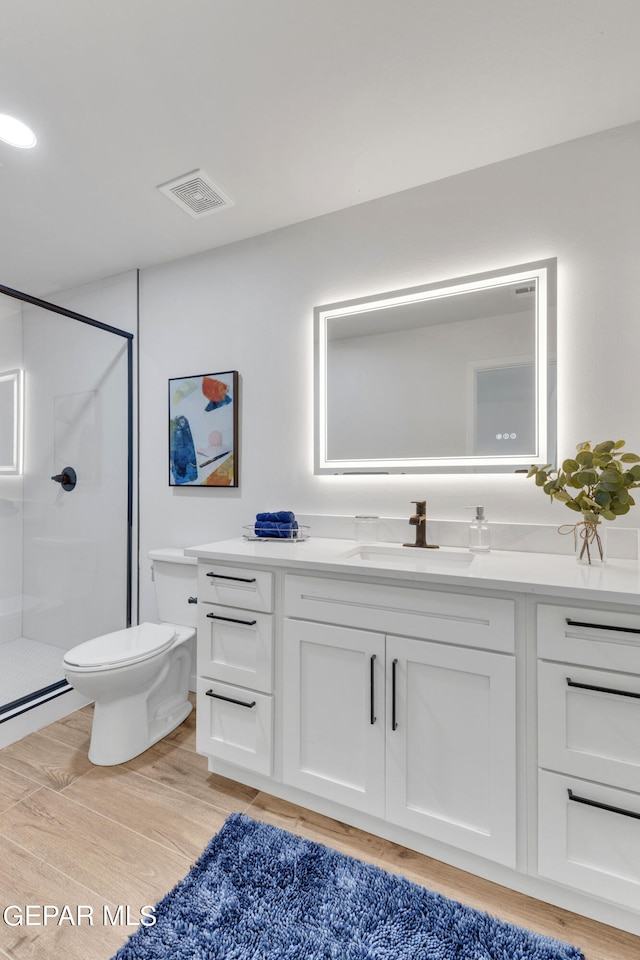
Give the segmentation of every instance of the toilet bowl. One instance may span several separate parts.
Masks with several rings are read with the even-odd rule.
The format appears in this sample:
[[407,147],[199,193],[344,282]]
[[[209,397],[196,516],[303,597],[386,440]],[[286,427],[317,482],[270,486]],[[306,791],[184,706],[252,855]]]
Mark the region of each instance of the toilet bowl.
[[[191,650],[188,641],[195,636],[195,615],[196,561],[178,550],[165,549],[151,552],[153,572],[160,623],[146,623],[90,639],[74,647],[64,655],[63,666],[66,679],[78,691],[95,702],[89,757],[95,765],[114,765],[130,760],[167,735],[187,717],[193,708],[188,696],[191,667]],[[177,614],[181,622],[169,621],[168,616]]]

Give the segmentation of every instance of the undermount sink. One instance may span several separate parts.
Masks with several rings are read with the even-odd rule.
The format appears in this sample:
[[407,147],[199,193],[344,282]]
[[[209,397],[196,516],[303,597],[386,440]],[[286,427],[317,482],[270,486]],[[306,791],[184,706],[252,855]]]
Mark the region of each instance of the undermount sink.
[[476,557],[469,550],[443,547],[438,549],[415,548],[391,543],[361,543],[341,554],[340,558],[347,563],[362,564],[373,566],[399,568],[409,570],[436,570],[444,568],[450,571],[452,567],[463,569],[468,567]]

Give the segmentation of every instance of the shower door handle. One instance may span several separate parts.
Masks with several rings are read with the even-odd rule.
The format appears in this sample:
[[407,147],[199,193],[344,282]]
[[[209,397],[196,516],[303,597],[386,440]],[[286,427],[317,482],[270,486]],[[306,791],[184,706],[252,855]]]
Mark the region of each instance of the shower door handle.
[[65,467],[61,473],[50,477],[55,482],[59,483],[64,490],[69,491],[73,490],[75,488],[77,481],[77,475],[75,470],[71,467]]

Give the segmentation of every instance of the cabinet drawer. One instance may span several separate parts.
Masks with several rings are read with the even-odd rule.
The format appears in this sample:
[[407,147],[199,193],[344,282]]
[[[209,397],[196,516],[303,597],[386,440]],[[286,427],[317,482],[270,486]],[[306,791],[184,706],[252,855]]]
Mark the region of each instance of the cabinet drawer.
[[514,603],[510,600],[460,594],[449,594],[420,587],[415,588],[388,586],[357,581],[337,580],[289,575],[285,577],[285,616],[313,620],[432,640],[505,652],[514,652]]
[[640,676],[541,661],[538,665],[538,742],[540,766],[632,790],[640,789]]
[[537,608],[537,644],[538,656],[544,659],[578,664],[611,670],[640,674],[640,614],[630,614],[606,608],[596,609],[539,604]]
[[200,609],[197,641],[198,673],[214,679],[268,693],[272,693],[273,657],[273,614],[246,611],[214,604],[205,604]]
[[273,573],[250,568],[232,567],[223,564],[205,563],[198,564],[198,602],[209,603],[216,603],[242,609],[269,612],[273,611]]
[[217,758],[266,775],[271,775],[272,763],[273,697],[261,693],[203,678],[198,678],[197,694],[196,748],[198,753]]
[[640,900],[640,795],[550,773],[539,771],[539,820],[538,871],[540,875],[637,911]]

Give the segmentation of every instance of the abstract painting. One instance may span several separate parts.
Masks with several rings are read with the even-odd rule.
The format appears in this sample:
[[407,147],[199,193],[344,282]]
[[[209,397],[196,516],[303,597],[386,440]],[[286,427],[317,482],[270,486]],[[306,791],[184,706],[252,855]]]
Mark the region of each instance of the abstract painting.
[[237,451],[238,416],[237,411],[238,371],[225,372],[169,379],[169,485],[234,487],[238,486]]

